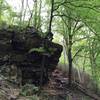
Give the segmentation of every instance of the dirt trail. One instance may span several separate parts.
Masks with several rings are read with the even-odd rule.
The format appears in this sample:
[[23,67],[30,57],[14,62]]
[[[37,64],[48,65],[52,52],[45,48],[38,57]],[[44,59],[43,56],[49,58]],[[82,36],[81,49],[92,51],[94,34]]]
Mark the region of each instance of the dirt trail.
[[[66,75],[61,71],[61,70],[57,69],[52,73],[52,75],[49,82],[47,86],[44,87],[44,93],[48,93],[47,94],[49,98],[46,100],[100,100],[100,96],[99,98],[98,96],[94,94],[88,93],[88,91],[82,90],[79,89],[82,87],[80,87],[76,84],[73,83],[71,87],[69,89],[68,84],[68,79]],[[86,94],[87,92],[88,94],[88,95]],[[91,96],[92,94],[93,96],[93,97]],[[83,92],[85,91],[86,93]]]

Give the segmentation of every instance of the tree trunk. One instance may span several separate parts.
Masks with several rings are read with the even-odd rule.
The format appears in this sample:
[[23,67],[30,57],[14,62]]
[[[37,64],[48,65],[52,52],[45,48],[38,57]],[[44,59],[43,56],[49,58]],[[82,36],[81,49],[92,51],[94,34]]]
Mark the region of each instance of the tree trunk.
[[68,77],[69,77],[68,85],[71,86],[72,81],[71,83],[72,79],[72,59],[71,48],[69,48],[68,53],[68,57],[69,69]]
[[[72,80],[72,51],[71,53],[72,49],[72,34],[71,32],[72,28],[71,27],[72,25],[70,17],[68,20],[68,58],[69,68],[68,79],[69,77],[68,85],[71,86]],[[71,12],[69,12],[69,17],[71,14]]]
[[51,31],[52,22],[53,18],[54,6],[54,0],[51,0],[51,11],[50,20],[48,28],[48,32],[46,36],[47,39],[48,37],[48,40],[52,41],[53,37],[53,35]]
[[35,8],[34,21],[34,27],[37,28],[37,11],[38,13],[37,8],[37,0],[35,0],[35,6],[34,4]]
[[72,49],[72,35],[69,35],[69,43],[68,54],[68,58],[69,68],[68,79],[69,77],[68,85],[71,86],[72,80],[72,51],[71,53]]
[[51,32],[51,28],[53,16],[54,4],[54,0],[52,0],[51,3],[51,11],[50,20],[48,32]]

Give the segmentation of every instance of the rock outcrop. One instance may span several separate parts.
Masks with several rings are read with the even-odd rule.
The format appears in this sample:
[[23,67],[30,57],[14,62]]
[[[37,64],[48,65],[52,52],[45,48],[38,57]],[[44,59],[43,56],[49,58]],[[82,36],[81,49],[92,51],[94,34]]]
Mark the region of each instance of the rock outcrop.
[[37,30],[31,27],[24,30],[18,30],[17,28],[11,29],[4,29],[0,30],[0,65],[2,68],[2,65],[11,66],[9,67],[10,71],[9,70],[10,74],[8,75],[12,75],[12,73],[17,73],[13,75],[15,75],[15,79],[16,79],[18,83],[25,84],[28,82],[29,83],[33,83],[37,85],[46,83],[48,80],[48,73],[50,73],[55,69],[58,62],[59,62],[59,58],[61,54],[62,50],[62,46],[58,44],[52,42],[39,36]]

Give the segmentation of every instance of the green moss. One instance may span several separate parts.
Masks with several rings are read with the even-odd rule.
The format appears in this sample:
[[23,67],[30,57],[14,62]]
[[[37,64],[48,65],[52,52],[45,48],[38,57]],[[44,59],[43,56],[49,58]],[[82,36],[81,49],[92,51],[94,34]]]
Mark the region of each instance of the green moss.
[[42,53],[47,51],[42,47],[38,47],[40,48],[33,48],[29,50],[29,53],[36,51],[37,52],[41,52]]
[[56,50],[56,48],[49,48],[45,49],[44,47],[41,47],[37,48],[33,48],[29,50],[29,53],[31,53],[35,51],[41,53],[46,53],[53,54]]
[[39,90],[39,88],[32,84],[33,85],[29,84],[27,84],[23,86],[21,90],[20,95],[25,96],[30,96],[36,94]]

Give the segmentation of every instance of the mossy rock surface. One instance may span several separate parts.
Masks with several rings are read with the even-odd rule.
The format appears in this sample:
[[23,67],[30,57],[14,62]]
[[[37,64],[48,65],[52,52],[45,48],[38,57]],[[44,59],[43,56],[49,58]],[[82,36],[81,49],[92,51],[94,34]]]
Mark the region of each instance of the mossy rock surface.
[[[38,81],[36,84],[39,84],[39,81],[41,75],[41,70],[44,65],[43,79],[43,83],[47,83],[48,79],[48,72],[52,72],[56,67],[59,61],[59,59],[61,55],[62,50],[62,46],[58,44],[54,43],[53,42],[41,37],[36,29],[31,27],[26,29],[21,29],[17,27],[9,28],[9,27],[6,29],[1,29],[0,32],[0,65],[8,64],[9,65],[15,64],[17,67],[17,68],[21,70],[22,77],[22,84],[24,84],[23,82],[26,82],[23,80],[27,80],[27,77],[25,76],[30,76],[27,74],[34,75],[28,78],[33,80],[32,83],[34,83],[36,81]],[[43,58],[45,58],[45,61],[43,61]],[[18,71],[15,72],[19,73]],[[38,74],[39,72],[39,76]],[[31,74],[32,73],[34,74]]]

